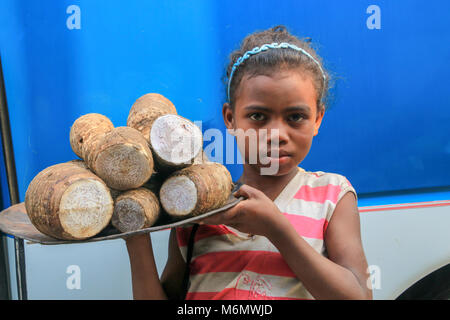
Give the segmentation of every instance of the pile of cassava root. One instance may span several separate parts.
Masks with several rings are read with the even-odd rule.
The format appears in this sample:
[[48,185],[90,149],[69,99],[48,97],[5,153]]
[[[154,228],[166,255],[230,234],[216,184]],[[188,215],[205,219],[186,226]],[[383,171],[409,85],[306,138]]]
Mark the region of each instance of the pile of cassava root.
[[32,223],[40,232],[55,238],[67,240],[82,240],[95,236],[110,224],[121,232],[135,231],[153,226],[164,214],[172,221],[201,214],[220,207],[226,203],[231,193],[232,187],[231,175],[225,167],[218,163],[209,162],[201,147],[203,143],[201,130],[189,120],[177,114],[175,106],[164,96],[154,93],[149,93],[136,100],[129,113],[126,127],[115,127],[106,116],[94,113],[86,114],[75,120],[70,131],[70,144],[74,152],[80,159],[54,165],[45,169],[35,176],[27,190],[25,200],[27,213]]

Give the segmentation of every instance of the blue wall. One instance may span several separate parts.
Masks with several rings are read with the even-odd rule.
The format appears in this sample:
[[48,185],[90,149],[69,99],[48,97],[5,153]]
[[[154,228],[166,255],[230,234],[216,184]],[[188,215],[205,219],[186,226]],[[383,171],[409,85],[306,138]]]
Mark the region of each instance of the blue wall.
[[[108,116],[117,127],[125,125],[129,109],[137,98],[148,92],[159,92],[174,102],[180,114],[193,120],[203,120],[203,130],[218,128],[225,133],[221,112],[225,90],[222,82],[228,54],[238,46],[240,40],[249,33],[283,23],[299,37],[311,37],[327,67],[336,77],[332,103],[309,154],[301,166],[310,171],[319,170],[340,173],[348,177],[360,195],[359,205],[363,205],[448,199],[450,192],[450,98],[447,78],[450,70],[450,21],[448,17],[450,2],[417,0],[377,1],[291,0],[278,1],[258,0],[173,0],[169,1],[143,0],[1,0],[0,5],[0,54],[2,59],[11,124],[20,196],[23,202],[28,184],[38,172],[51,165],[76,158],[69,146],[69,129],[74,120],[85,113],[98,112]],[[64,246],[25,245],[29,299],[130,299],[131,281],[124,243],[120,240],[115,241]],[[167,232],[152,234],[159,272],[167,259]],[[67,268],[75,264],[82,269],[82,290],[67,289]],[[365,23],[372,15],[365,10],[374,3],[381,9],[381,29],[370,30]],[[1,206],[10,206],[4,164],[0,160]],[[13,297],[16,297],[13,240],[7,239]],[[81,29],[68,29],[73,12],[67,10],[72,4],[80,7]],[[236,180],[242,170],[240,165],[226,165]],[[362,198],[372,192],[384,192],[385,198]],[[400,190],[416,191],[396,194]]]
[[[302,37],[311,37],[326,65],[338,78],[332,93],[334,98],[310,153],[301,166],[308,170],[320,170],[345,174],[360,193],[450,186],[450,116],[448,82],[450,50],[450,21],[447,16],[450,6],[449,1],[326,1],[322,0],[262,1],[103,1],[95,0],[26,1],[4,0],[0,4],[0,47],[7,93],[21,200],[31,179],[45,167],[75,158],[68,141],[70,126],[77,117],[88,112],[97,112],[107,115],[117,127],[125,124],[129,108],[138,97],[149,92],[159,92],[172,100],[182,115],[194,120],[204,120],[203,131],[213,126],[224,130],[220,107],[225,99],[222,80],[228,55],[247,33],[284,23],[294,33]],[[381,10],[381,30],[371,30],[366,27],[367,6],[377,4]],[[72,14],[65,11],[71,5],[79,5],[82,29],[69,30],[65,23]],[[235,179],[242,170],[236,165],[227,165]],[[7,193],[2,169],[2,194]]]

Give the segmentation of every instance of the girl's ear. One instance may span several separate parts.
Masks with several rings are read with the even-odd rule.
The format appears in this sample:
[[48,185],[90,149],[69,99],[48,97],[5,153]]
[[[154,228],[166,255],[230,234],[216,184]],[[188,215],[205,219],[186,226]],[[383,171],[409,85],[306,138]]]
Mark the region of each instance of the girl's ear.
[[233,111],[229,103],[227,102],[223,104],[223,107],[222,112],[225,125],[229,130],[232,129],[234,129],[234,116]]
[[317,135],[322,121],[324,116],[325,108],[322,104],[322,106],[320,110],[317,114],[316,119],[314,126],[314,136],[316,136]]

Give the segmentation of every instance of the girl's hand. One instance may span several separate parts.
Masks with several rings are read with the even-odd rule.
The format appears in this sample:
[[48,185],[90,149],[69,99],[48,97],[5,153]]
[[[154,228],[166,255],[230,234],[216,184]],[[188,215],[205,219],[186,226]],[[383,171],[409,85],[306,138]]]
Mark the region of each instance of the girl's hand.
[[225,211],[213,215],[199,221],[198,224],[206,224],[215,225],[222,224],[230,226],[244,233],[267,236],[280,220],[285,218],[271,199],[270,199],[261,191],[250,186],[243,184],[233,195],[236,197],[242,197],[246,198],[233,207]]

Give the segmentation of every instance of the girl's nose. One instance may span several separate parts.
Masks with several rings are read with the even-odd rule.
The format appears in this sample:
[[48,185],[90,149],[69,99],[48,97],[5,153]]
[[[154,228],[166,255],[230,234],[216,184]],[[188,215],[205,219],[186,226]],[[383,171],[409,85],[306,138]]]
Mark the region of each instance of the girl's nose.
[[289,138],[288,133],[286,129],[283,124],[279,123],[280,124],[274,124],[274,125],[266,129],[268,130],[267,135],[267,142],[268,146],[272,146],[273,147],[285,145],[288,142]]

